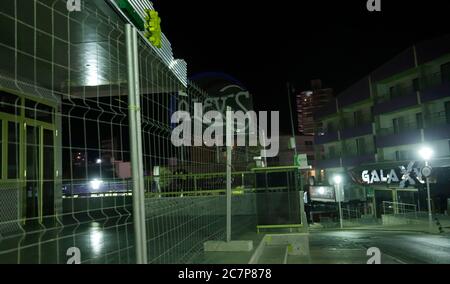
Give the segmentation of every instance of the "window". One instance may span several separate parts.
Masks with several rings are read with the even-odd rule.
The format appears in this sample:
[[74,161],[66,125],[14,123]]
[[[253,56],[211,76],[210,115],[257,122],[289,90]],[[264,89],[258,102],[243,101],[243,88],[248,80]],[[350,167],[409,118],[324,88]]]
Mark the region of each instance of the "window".
[[356,111],[355,113],[354,111],[353,124],[355,127],[360,126],[362,122],[360,118],[361,118],[361,114],[360,111]]
[[450,124],[450,101],[446,101],[448,102],[445,102],[445,107],[446,123],[449,124]]
[[29,118],[49,123],[53,123],[53,109],[52,107],[29,100],[25,100],[25,106],[26,108],[25,115],[28,119]]
[[442,82],[450,82],[450,62],[444,63],[446,64],[441,65],[441,70]]
[[332,122],[329,122],[327,125],[327,132],[333,132],[334,130],[334,126]]
[[329,149],[329,156],[330,158],[334,158],[336,155],[336,150],[335,146],[330,146]]
[[397,151],[395,152],[396,156],[396,160],[398,161],[402,161],[409,160],[411,158],[410,155],[410,151]]
[[0,92],[0,112],[16,115],[19,115],[20,113],[21,100],[18,96],[1,91]]
[[397,97],[401,95],[401,94],[400,90],[401,91],[399,86],[394,86],[390,87],[390,95],[391,99]]
[[412,82],[414,91],[420,91],[420,83],[419,78],[414,78]]
[[359,138],[357,139],[356,140],[356,146],[357,154],[360,155],[364,155],[366,152],[365,142],[364,138]]
[[417,129],[423,129],[423,117],[422,113],[417,113],[416,116],[416,121]]
[[2,176],[3,170],[3,159],[2,161],[3,155],[3,129],[2,120],[0,120],[0,181],[3,177],[3,174]]
[[7,179],[14,179],[18,178],[19,168],[19,124],[12,122],[8,122],[8,152],[7,150],[8,158],[8,172]]
[[400,123],[399,118],[395,118],[394,120],[393,118],[393,132],[394,134],[398,134],[400,131]]

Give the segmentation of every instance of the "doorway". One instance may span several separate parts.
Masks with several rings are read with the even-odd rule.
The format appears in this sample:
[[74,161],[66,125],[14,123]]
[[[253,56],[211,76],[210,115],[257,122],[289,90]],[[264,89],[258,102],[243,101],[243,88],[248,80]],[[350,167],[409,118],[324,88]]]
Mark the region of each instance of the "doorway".
[[25,164],[26,174],[25,180],[26,194],[26,218],[32,220],[37,218],[41,223],[46,216],[53,216],[55,213],[54,203],[55,205],[55,174],[54,137],[54,131],[46,128],[41,125],[26,125],[26,143],[25,156],[26,166]]
[[[22,95],[8,93],[0,90],[0,158],[2,164],[0,168],[0,188],[9,188],[10,195],[1,195],[0,202],[6,207],[5,212],[9,212],[13,220],[20,219],[24,223],[42,223],[46,219],[50,220],[49,216],[54,216],[56,212],[55,205],[56,158],[57,154],[55,147],[56,135],[55,114],[56,106],[41,99],[29,99]],[[8,218],[0,215],[0,220]]]

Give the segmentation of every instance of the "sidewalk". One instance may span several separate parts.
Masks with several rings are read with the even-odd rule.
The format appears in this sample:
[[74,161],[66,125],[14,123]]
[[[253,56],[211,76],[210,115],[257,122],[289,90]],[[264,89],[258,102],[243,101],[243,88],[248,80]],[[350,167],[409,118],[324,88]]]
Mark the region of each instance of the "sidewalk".
[[[425,224],[407,224],[405,225],[373,225],[369,226],[349,227],[344,227],[345,230],[357,230],[380,231],[393,231],[414,232],[425,233],[440,234],[438,227],[434,225],[432,228],[431,233],[428,226],[428,224],[424,225]],[[442,234],[450,233],[450,228],[447,228],[443,227],[444,233]]]
[[[367,253],[367,249],[360,248],[350,249],[332,249],[312,248],[310,251],[310,257],[288,256],[288,264],[367,264],[368,257],[366,253]],[[381,256],[381,263],[386,264],[404,264],[403,262],[389,255],[383,253]]]
[[[396,231],[413,232],[437,234],[450,234],[450,218],[447,216],[439,216],[438,218],[444,233],[439,232],[439,228],[434,220],[433,221],[431,232],[430,231],[428,221],[426,218],[422,218],[416,219],[405,218],[405,224],[394,224],[390,225],[374,224],[362,224],[358,225],[355,221],[352,226],[344,226],[344,230],[357,230],[380,231]],[[315,226],[311,226],[311,231],[321,231],[334,230],[339,229],[339,226],[331,228],[321,227],[319,223]]]
[[236,239],[239,240],[253,240],[253,249],[248,252],[203,252],[194,259],[193,259],[192,263],[203,264],[248,264],[259,244],[262,240],[265,234],[256,234],[256,232],[248,232],[238,236]]

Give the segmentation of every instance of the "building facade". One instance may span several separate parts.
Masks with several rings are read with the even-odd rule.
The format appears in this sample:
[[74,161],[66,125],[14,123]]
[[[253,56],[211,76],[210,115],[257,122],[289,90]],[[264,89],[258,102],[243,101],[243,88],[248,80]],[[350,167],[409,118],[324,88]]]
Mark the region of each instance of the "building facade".
[[[345,189],[347,201],[360,198],[366,199],[374,205],[374,211],[378,210],[378,216],[383,208],[383,202],[388,202],[412,204],[426,210],[423,180],[418,170],[414,181],[408,181],[407,185],[401,183],[408,172],[408,164],[411,170],[423,167],[423,162],[418,154],[418,150],[422,145],[426,145],[434,150],[433,160],[429,162],[434,169],[432,180],[432,199],[434,209],[443,211],[444,204],[450,193],[445,187],[448,183],[448,176],[450,164],[450,35],[436,40],[423,42],[409,48],[359,81],[337,96],[335,100],[322,109],[317,118],[315,142],[319,181],[327,184],[330,177],[338,173],[343,174],[346,178]],[[384,177],[364,181],[363,173],[384,170],[385,174],[391,169],[397,172],[399,182],[392,182]]]
[[[270,166],[290,166],[294,165],[294,160],[295,152],[291,144],[291,140],[292,136],[286,135],[280,135],[279,139],[280,147],[278,156],[270,160],[269,163]],[[313,166],[314,168],[315,162],[314,140],[314,136],[296,136],[296,146],[298,154],[306,154],[308,159],[308,165]]]
[[314,119],[314,115],[323,107],[333,100],[333,90],[329,88],[323,88],[321,80],[311,80],[311,90],[299,92],[296,96],[296,105],[298,125],[298,134],[303,135],[313,136],[315,133],[317,123]]

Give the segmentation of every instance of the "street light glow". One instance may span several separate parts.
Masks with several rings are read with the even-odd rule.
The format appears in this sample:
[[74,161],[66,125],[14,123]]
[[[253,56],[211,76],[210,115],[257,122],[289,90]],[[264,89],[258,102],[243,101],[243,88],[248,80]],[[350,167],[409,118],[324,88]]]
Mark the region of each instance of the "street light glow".
[[433,150],[430,148],[425,146],[421,148],[418,153],[421,158],[426,161],[430,160],[430,159],[433,155]]
[[325,191],[326,190],[322,187],[321,186],[318,190],[318,192],[320,195],[324,195]]
[[340,184],[342,181],[342,177],[339,175],[335,175],[333,178],[334,183],[336,184]]
[[103,183],[103,181],[98,179],[95,179],[90,181],[90,186],[92,190],[99,190],[101,186]]

